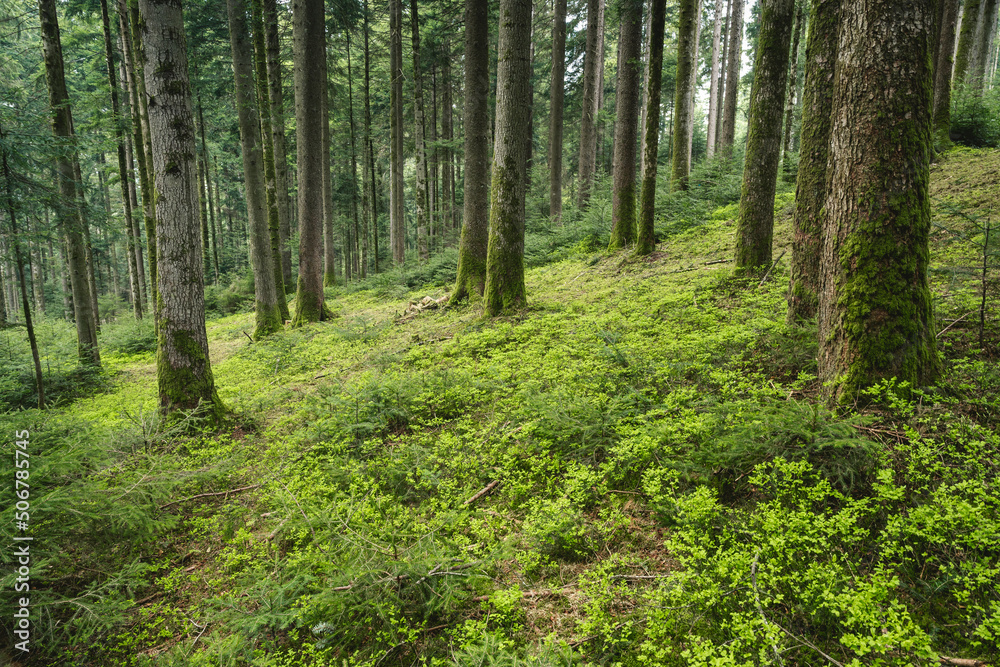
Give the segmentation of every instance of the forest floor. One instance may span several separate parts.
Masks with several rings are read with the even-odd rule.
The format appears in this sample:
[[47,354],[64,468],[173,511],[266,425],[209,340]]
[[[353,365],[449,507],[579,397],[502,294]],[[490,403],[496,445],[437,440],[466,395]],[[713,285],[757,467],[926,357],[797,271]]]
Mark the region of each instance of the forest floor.
[[932,282],[944,374],[935,387],[912,391],[889,380],[872,389],[865,407],[840,415],[824,407],[815,375],[816,327],[785,324],[793,195],[778,195],[773,266],[767,277],[734,278],[732,267],[736,204],[718,208],[706,220],[664,238],[651,258],[587,252],[526,271],[528,307],[516,316],[486,320],[478,303],[405,314],[408,305],[447,294],[445,287],[408,292],[387,280],[328,292],[335,319],[250,342],[251,312],[210,320],[208,330],[216,386],[233,416],[224,428],[191,435],[191,422],[163,429],[157,416],[154,353],[107,350],[103,359],[116,374],[102,392],[53,410],[0,414],[4,428],[32,430],[38,616],[34,665],[497,665],[930,665],[945,657],[1000,659],[1000,434],[1000,304],[994,249],[980,339],[984,235],[1000,180],[1000,152],[958,149],[933,168]]

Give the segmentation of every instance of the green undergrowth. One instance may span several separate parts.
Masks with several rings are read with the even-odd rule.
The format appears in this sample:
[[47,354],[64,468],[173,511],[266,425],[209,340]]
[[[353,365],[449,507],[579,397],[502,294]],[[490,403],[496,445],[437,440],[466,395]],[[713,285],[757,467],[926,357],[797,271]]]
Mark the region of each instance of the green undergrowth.
[[[515,316],[486,321],[479,303],[407,314],[409,304],[446,294],[440,287],[411,288],[401,276],[371,278],[366,285],[328,288],[334,319],[251,342],[252,314],[232,314],[208,322],[218,392],[234,415],[224,429],[199,435],[159,432],[152,358],[123,333],[115,374],[104,393],[57,411],[4,414],[4,429],[32,429],[32,468],[38,651],[27,664],[110,665],[410,666],[755,665],[765,664],[932,665],[942,655],[995,661],[1000,655],[998,496],[1000,387],[996,299],[989,293],[984,348],[970,319],[938,324],[947,373],[936,387],[916,389],[905,402],[891,380],[871,389],[865,413],[833,413],[818,400],[816,327],[784,324],[787,253],[764,282],[733,276],[734,209],[721,203],[696,220],[660,225],[664,239],[650,258],[602,254],[585,243],[526,271],[529,306]],[[949,267],[976,263],[976,234],[936,236],[933,281],[939,319],[978,303],[975,279],[942,279]],[[969,161],[991,170],[994,153],[946,156],[935,181],[976,177]],[[777,201],[775,257],[790,251],[790,194]],[[969,216],[980,215],[964,187],[947,190]],[[8,457],[0,474],[13,479],[13,461]]]

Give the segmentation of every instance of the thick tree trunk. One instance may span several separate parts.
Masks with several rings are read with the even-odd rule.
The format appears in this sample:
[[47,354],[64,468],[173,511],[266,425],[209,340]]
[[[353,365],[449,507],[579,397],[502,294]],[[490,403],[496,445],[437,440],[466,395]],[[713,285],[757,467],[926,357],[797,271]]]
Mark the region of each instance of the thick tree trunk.
[[600,43],[599,16],[600,6],[604,0],[587,0],[587,11],[586,48],[584,59],[582,114],[580,127],[578,183],[577,199],[579,208],[583,208],[589,200],[596,166],[597,136],[596,131],[596,122],[598,91],[598,73],[603,64],[598,54]]
[[524,201],[526,186],[525,161],[527,124],[529,115],[531,0],[501,0],[497,80],[496,136],[493,165],[485,293],[486,313],[491,317],[523,307],[525,303],[524,268],[523,264],[524,244]]
[[250,230],[250,252],[254,278],[255,296],[255,322],[254,339],[259,339],[281,329],[284,321],[278,302],[279,298],[275,267],[275,256],[265,194],[265,158],[261,150],[261,127],[257,104],[259,97],[255,82],[245,0],[227,0],[231,47],[235,80],[236,103],[239,122],[243,164],[245,193]]
[[265,208],[272,258],[271,266],[273,271],[277,305],[282,323],[291,318],[286,300],[282,268],[280,222],[273,136],[271,120],[267,72],[267,59],[262,0],[251,0],[250,10],[254,65],[250,72],[255,75],[256,89],[256,105],[259,122],[263,163],[262,165],[265,182]]
[[951,105],[952,76],[954,61],[954,51],[958,16],[961,0],[940,0],[943,8],[941,18],[935,70],[933,108],[933,124],[935,144],[941,148],[946,148],[951,144],[949,136],[951,123],[950,109]]
[[984,5],[984,0],[965,0],[957,49],[954,62],[953,85],[967,84],[971,61],[974,56],[977,31],[981,22]]
[[276,0],[263,0],[263,13],[266,47],[266,63],[272,149],[275,173],[276,195],[279,223],[279,240],[283,291],[287,292],[292,282],[291,265],[291,249],[289,245],[291,208],[285,132],[284,103],[282,84],[281,57],[277,19]]
[[427,169],[424,120],[425,116],[420,56],[419,16],[416,0],[410,0],[410,8],[414,90],[414,113],[415,131],[414,135],[416,159],[415,198],[415,205],[418,257],[419,261],[426,261],[429,256],[427,236]]
[[986,81],[988,68],[991,55],[991,46],[996,29],[998,13],[1000,6],[1000,0],[983,0],[983,13],[981,25],[977,31],[975,49],[975,56],[972,60],[971,82],[975,85],[976,89],[981,91],[984,87]]
[[809,34],[807,38],[805,84],[803,93],[800,153],[795,204],[793,248],[790,288],[788,294],[788,323],[815,319],[818,302],[820,253],[822,245],[822,212],[827,193],[826,184],[833,95],[832,85],[837,60],[838,30],[842,0],[812,0]]
[[552,64],[550,90],[549,156],[549,213],[551,220],[557,224],[562,225],[562,170],[564,91],[566,31],[566,0],[555,0],[552,35]]
[[[639,91],[641,84],[642,0],[621,0],[620,33],[619,32],[620,58],[618,64],[613,178],[612,227],[609,248],[613,250],[634,246],[636,235],[636,143],[639,114]],[[690,73],[686,78],[690,82]]]
[[293,324],[297,326],[326,318],[323,288],[322,234],[323,218],[323,187],[322,126],[326,119],[315,111],[322,108],[325,86],[325,38],[324,7],[322,0],[293,0],[293,46],[298,189],[299,255],[299,271]]
[[768,265],[771,261],[774,212],[774,200],[781,144],[781,125],[793,14],[795,5],[794,0],[762,0],[761,26],[755,61],[755,72],[748,115],[748,135],[741,196],[736,235],[736,269],[754,269]]
[[930,206],[928,189],[931,142],[931,64],[934,0],[873,0],[843,4],[830,147],[830,170],[823,243],[819,313],[819,375],[833,403],[852,406],[863,388],[888,377],[914,387],[933,380],[939,370],[927,273]]
[[465,169],[464,210],[456,285],[450,301],[457,302],[474,294],[483,295],[486,279],[489,213],[489,129],[488,106],[489,83],[488,6],[481,0],[465,0],[465,94],[464,107],[465,129]]
[[67,242],[67,262],[72,292],[78,343],[78,355],[81,363],[100,365],[94,302],[89,280],[86,238],[86,223],[79,208],[81,188],[71,109],[66,86],[55,0],[39,0],[39,13],[53,134],[61,145],[56,158],[56,169],[62,206],[57,207],[57,220]]
[[707,158],[713,158],[715,151],[715,146],[718,128],[718,102],[721,83],[720,60],[722,25],[724,20],[722,0],[716,0],[714,25],[713,30],[713,42],[710,81],[709,106],[707,124]]
[[697,60],[697,37],[700,18],[700,0],[681,0],[678,33],[676,81],[674,108],[675,115],[671,178],[671,189],[676,190],[687,190],[690,171],[691,139],[693,127],[694,77]]
[[735,125],[740,77],[740,69],[742,57],[743,19],[744,0],[733,0],[730,16],[728,45],[725,96],[723,108],[723,120],[720,135],[720,151],[727,157],[731,156],[735,137]]
[[197,236],[197,205],[195,126],[192,110],[182,9],[178,0],[140,0],[146,50],[145,75],[149,100],[149,123],[152,142],[153,172],[157,196],[156,217],[159,286],[157,375],[161,410],[167,415],[195,409],[203,410],[210,420],[217,420],[224,409],[215,390],[209,355],[204,315],[202,263],[198,246],[189,241]]
[[403,83],[402,60],[402,19],[401,0],[389,0],[390,24],[390,163],[391,167],[390,198],[390,242],[394,264],[402,265],[405,258],[405,234],[403,188],[403,165],[405,158],[403,151],[403,112],[402,87]]
[[636,247],[636,254],[645,255],[652,253],[655,248],[654,221],[660,110],[664,32],[665,26],[665,0],[652,0],[651,10],[649,65],[647,107],[645,115],[646,125],[644,134],[642,184]]

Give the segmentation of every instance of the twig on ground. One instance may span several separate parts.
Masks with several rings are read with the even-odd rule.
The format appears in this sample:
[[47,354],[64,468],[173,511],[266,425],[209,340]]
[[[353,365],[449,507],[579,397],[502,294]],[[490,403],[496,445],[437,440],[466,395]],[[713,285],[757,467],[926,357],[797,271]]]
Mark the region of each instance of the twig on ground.
[[159,509],[163,509],[167,507],[200,498],[227,495],[231,493],[236,493],[257,488],[263,485],[261,483],[218,492],[213,492],[197,494],[192,496],[167,503],[159,506]]
[[501,480],[494,480],[485,487],[469,498],[463,504],[467,506],[473,503],[483,496],[489,493],[501,483]]

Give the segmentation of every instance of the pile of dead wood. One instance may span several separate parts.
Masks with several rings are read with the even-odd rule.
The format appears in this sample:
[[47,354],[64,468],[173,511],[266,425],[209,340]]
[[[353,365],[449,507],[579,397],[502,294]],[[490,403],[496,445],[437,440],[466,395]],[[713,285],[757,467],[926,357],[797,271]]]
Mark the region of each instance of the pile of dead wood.
[[417,302],[410,302],[402,314],[396,319],[401,322],[409,321],[426,310],[442,308],[447,304],[448,296],[446,295],[436,299],[427,295]]

